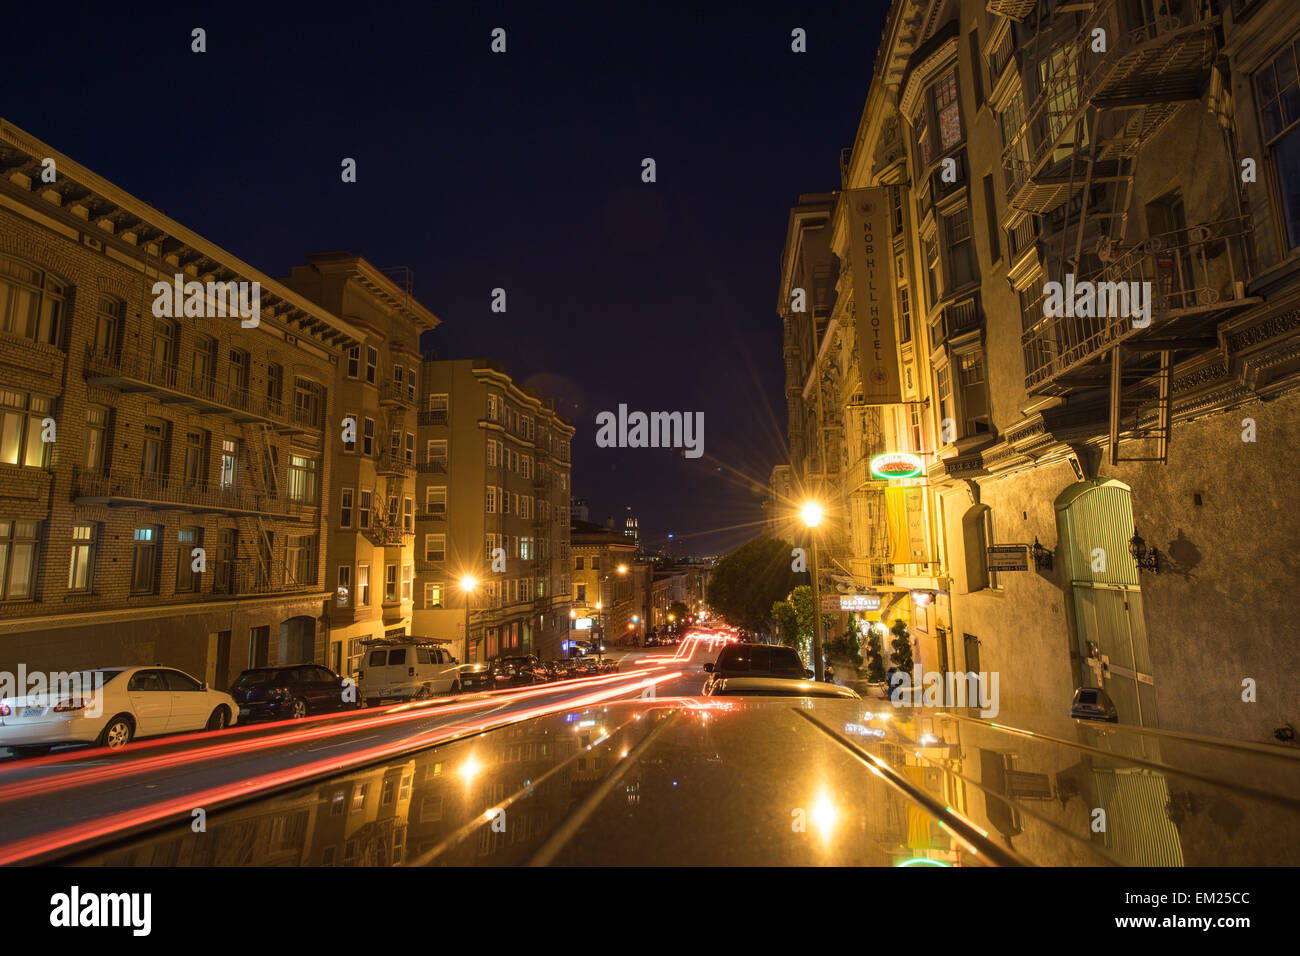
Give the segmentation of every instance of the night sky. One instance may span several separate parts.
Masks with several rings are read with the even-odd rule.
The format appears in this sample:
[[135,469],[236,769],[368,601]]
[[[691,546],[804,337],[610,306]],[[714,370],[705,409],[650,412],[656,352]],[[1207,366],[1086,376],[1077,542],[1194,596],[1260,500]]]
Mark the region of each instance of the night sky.
[[[779,264],[789,209],[801,194],[839,188],[838,151],[852,145],[888,4],[868,2],[662,11],[657,4],[398,6],[334,2],[283,12],[278,4],[150,7],[144,16],[21,5],[8,11],[0,51],[7,77],[0,115],[272,276],[283,276],[310,251],[341,248],[382,267],[410,266],[416,297],[445,323],[422,343],[437,358],[490,357],[518,380],[547,393],[577,429],[573,444],[573,494],[589,498],[593,522],[632,507],[650,544],[674,532],[674,554],[724,552],[757,532],[768,473],[786,455],[781,324],[776,309]],[[677,450],[596,448],[594,416],[623,402],[632,410],[705,412],[705,455],[688,461]],[[357,159],[357,184],[341,183],[342,158]],[[507,30],[507,54],[489,52],[494,27]],[[207,53],[190,52],[192,28],[207,29]],[[807,30],[808,53],[789,50],[794,27]],[[489,311],[494,287],[507,290],[507,313]],[[657,161],[657,183],[640,181],[645,156]]]

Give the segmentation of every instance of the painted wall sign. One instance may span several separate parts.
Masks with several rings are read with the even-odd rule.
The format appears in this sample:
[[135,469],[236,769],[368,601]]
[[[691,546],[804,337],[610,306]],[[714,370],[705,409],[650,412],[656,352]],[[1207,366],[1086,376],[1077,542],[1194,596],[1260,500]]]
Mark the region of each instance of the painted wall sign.
[[882,600],[880,595],[840,595],[840,610],[858,611],[879,610],[881,606]]

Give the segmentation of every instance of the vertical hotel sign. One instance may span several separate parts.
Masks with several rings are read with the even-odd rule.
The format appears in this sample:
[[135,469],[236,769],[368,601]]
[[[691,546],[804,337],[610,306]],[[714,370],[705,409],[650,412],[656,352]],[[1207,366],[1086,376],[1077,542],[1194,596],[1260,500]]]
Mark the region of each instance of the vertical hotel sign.
[[859,366],[865,404],[893,404],[902,401],[893,306],[894,287],[889,227],[890,207],[888,190],[885,186],[847,190]]

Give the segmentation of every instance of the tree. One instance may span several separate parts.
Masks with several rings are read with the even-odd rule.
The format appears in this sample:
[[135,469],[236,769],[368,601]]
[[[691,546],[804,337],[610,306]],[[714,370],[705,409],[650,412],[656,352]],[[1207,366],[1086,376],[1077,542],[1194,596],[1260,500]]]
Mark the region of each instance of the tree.
[[880,636],[874,626],[868,625],[866,653],[866,680],[877,683],[885,680],[885,673]]
[[774,602],[769,616],[773,623],[782,645],[798,648],[799,644],[798,629],[798,618],[793,604],[788,600],[782,600]]
[[773,605],[786,597],[797,582],[799,576],[792,570],[791,545],[778,539],[765,537],[749,542],[718,561],[711,575],[708,590],[708,605],[731,623],[750,631],[767,633],[771,631]]
[[849,661],[855,668],[860,669],[864,663],[860,648],[860,637],[853,620],[850,620],[849,626],[843,634],[828,642],[825,649],[828,656],[832,654]]
[[891,640],[891,654],[894,664],[898,669],[910,673],[914,667],[910,634],[908,627],[902,619],[897,619],[890,629],[893,636]]
[[686,619],[690,612],[688,606],[682,602],[672,602],[667,609],[667,613],[674,618],[674,624],[680,627],[685,624]]

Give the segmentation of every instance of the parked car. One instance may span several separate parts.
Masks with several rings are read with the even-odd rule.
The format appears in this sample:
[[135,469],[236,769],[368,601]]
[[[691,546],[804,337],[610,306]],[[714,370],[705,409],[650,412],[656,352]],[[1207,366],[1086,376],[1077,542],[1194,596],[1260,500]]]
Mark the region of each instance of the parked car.
[[618,659],[606,657],[600,663],[600,669],[601,673],[618,672],[620,667]]
[[575,668],[574,661],[570,659],[559,659],[548,662],[547,666],[555,675],[555,679],[560,680],[564,680],[575,676]]
[[599,665],[597,661],[594,657],[583,657],[572,660],[573,666],[572,676],[576,677],[589,676],[594,675],[599,673]]
[[304,664],[291,667],[256,668],[243,671],[231,687],[230,694],[239,707],[240,722],[304,718],[309,714],[326,713],[353,709],[359,706],[356,688],[329,669],[315,664]]
[[148,666],[100,668],[84,672],[77,693],[65,696],[62,691],[0,699],[0,746],[8,747],[20,756],[37,756],[48,752],[54,745],[68,743],[96,744],[113,748],[122,747],[134,739],[180,732],[223,729],[235,722],[239,708],[231,697],[174,668]]
[[460,690],[465,691],[490,690],[494,687],[493,676],[491,666],[487,663],[480,662],[469,664],[460,665],[458,669],[458,682]]
[[1119,721],[1117,708],[1105,690],[1100,688],[1084,687],[1076,690],[1071,707],[1071,718],[1084,719],[1115,723]]
[[531,655],[512,655],[495,658],[491,663],[493,681],[496,687],[520,687],[545,682],[547,678],[538,657]]
[[795,680],[787,678],[761,677],[731,677],[712,681],[705,685],[704,692],[707,696],[786,697],[860,699],[860,695],[852,689],[842,685],[812,680]]
[[579,656],[585,656],[593,653],[593,647],[590,641],[576,640],[571,642],[573,651]]
[[386,638],[361,641],[366,648],[358,678],[360,696],[368,706],[376,706],[387,700],[423,699],[438,694],[455,694],[461,688],[459,662],[441,645],[449,642],[413,638]]
[[730,678],[763,677],[799,681],[807,681],[813,677],[813,671],[805,667],[795,650],[789,647],[740,643],[725,645],[715,662],[705,664],[703,669],[711,674],[702,690],[706,696],[712,693],[712,687],[717,681]]

